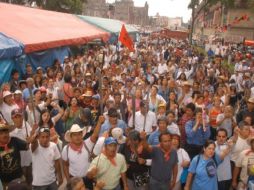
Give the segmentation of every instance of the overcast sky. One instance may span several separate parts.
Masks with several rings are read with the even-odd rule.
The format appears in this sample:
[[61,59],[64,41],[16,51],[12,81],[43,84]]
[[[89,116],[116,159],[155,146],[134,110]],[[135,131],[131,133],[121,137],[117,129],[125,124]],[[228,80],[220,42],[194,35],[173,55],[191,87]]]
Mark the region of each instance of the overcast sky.
[[[152,16],[156,15],[157,11],[161,16],[178,17],[183,17],[184,22],[186,22],[190,19],[191,13],[190,9],[189,11],[188,9],[188,5],[190,1],[191,0],[134,0],[135,6],[144,6],[145,2],[147,1],[149,5],[149,16]],[[116,0],[107,0],[107,2],[113,2]]]

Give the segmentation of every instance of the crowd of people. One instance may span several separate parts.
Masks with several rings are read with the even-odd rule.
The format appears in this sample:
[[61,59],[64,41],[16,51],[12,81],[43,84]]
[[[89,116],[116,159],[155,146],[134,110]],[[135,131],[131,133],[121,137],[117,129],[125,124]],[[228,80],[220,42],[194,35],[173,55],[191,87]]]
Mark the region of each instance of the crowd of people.
[[[91,47],[80,55],[66,57],[63,63],[56,59],[49,68],[32,68],[32,64],[26,64],[25,73],[12,69],[11,80],[1,86],[0,103],[0,189],[14,189],[55,190],[63,187],[63,181],[66,190],[180,190],[225,190],[234,189],[241,190],[254,189],[254,138],[254,60],[250,54],[237,51],[221,51],[218,46],[215,53],[210,49],[207,56],[201,53],[184,41],[161,39],[156,42],[146,39],[135,45],[135,52],[130,52],[126,47],[118,47],[109,44]],[[230,54],[232,72],[223,64]]]

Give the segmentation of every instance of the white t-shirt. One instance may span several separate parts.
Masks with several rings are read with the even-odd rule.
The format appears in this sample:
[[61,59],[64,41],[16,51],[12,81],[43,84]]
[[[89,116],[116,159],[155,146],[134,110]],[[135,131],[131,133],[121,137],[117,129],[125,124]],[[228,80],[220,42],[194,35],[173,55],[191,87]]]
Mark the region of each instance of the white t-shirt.
[[178,125],[173,122],[171,124],[167,126],[168,131],[172,134],[176,134],[180,136],[181,135],[180,132]]
[[190,161],[190,158],[188,154],[184,149],[180,148],[177,150],[178,162],[178,171],[176,181],[177,182],[179,181],[183,170],[183,167],[181,166],[183,161]]
[[33,180],[32,185],[37,186],[41,186],[48,185],[56,181],[55,168],[55,161],[61,158],[61,156],[56,144],[52,142],[51,141],[49,147],[45,148],[43,147],[39,144],[37,148],[33,153],[32,151],[32,162],[33,168],[32,166]]
[[[23,121],[23,124],[21,129],[17,128],[16,128],[12,131],[10,132],[10,136],[12,137],[16,137],[22,140],[26,141],[27,133],[28,135],[29,137],[32,129],[28,123],[27,121],[26,123],[26,127],[25,125],[25,121]],[[32,162],[32,156],[30,148],[29,150],[25,151],[20,151],[21,161],[21,167],[30,166]]]
[[235,160],[237,160],[239,156],[242,151],[250,148],[249,144],[247,143],[247,139],[242,139],[239,135],[235,145],[234,146],[231,152],[231,160],[235,162],[237,161]]
[[0,111],[1,111],[3,115],[5,120],[10,124],[14,123],[13,122],[11,118],[11,114],[12,110],[17,109],[19,109],[18,105],[16,104],[11,105],[11,106],[7,104],[4,102],[3,102],[1,106],[0,104]]
[[163,74],[167,72],[168,72],[168,68],[166,64],[167,63],[161,63],[163,64],[159,64],[158,67],[158,72],[159,74]]
[[[62,155],[62,159],[65,161],[69,160],[69,171],[70,175],[77,177],[82,177],[86,176],[90,164],[89,159],[89,154],[84,145],[82,149],[80,154],[79,152],[73,150],[69,145],[67,145],[63,148]],[[91,152],[94,146],[94,144],[89,138],[84,141],[84,142],[89,150]],[[68,156],[67,153],[67,147],[68,149]]]
[[[154,112],[148,111],[146,118],[145,128],[145,132],[148,134],[151,134],[152,132],[152,128],[153,126],[157,126],[157,121],[156,116]],[[143,131],[144,126],[145,116],[139,111],[135,113],[135,130],[139,131],[139,132]],[[130,119],[129,118],[128,126],[133,126],[133,122],[132,115]]]

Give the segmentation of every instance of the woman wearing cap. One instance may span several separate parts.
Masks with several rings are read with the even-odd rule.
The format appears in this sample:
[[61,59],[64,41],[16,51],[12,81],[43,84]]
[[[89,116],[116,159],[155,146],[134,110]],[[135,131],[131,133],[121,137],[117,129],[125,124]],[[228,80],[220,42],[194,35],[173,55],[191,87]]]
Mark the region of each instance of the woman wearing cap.
[[177,134],[173,134],[172,137],[172,147],[176,149],[177,150],[178,162],[178,171],[176,179],[176,184],[173,190],[181,190],[181,185],[186,183],[185,179],[186,181],[185,177],[187,177],[187,167],[189,166],[190,162],[190,158],[188,154],[184,149],[180,147],[180,136]]

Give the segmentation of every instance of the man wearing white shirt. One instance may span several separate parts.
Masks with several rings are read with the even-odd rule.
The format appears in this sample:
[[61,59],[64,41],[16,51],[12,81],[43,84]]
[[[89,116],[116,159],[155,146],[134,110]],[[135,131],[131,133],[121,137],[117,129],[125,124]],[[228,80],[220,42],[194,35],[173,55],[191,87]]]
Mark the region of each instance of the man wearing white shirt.
[[[23,115],[22,110],[18,109],[14,109],[13,111],[12,109],[11,115],[15,129],[9,133],[11,137],[16,137],[24,141],[31,135],[32,129],[28,123],[23,119]],[[20,151],[21,161],[21,166],[27,182],[29,184],[31,184],[32,180],[32,169],[31,165],[32,161],[32,155],[30,150],[25,150],[27,151]]]
[[0,111],[4,117],[4,119],[9,123],[7,124],[11,124],[12,122],[11,116],[11,112],[13,109],[17,109],[19,108],[17,104],[13,103],[13,99],[12,94],[10,91],[4,91],[3,94],[3,102],[0,106]]
[[163,63],[159,63],[158,67],[157,71],[158,70],[159,75],[160,75],[164,74],[168,72],[168,68],[166,63],[164,60]]
[[[156,128],[157,124],[157,121],[156,116],[154,112],[148,110],[148,106],[145,101],[141,101],[140,106],[140,111],[136,112],[135,115],[135,120],[134,122],[135,130],[140,131],[138,132],[145,131],[148,135],[151,134],[153,132],[153,128]],[[128,123],[128,126],[132,127],[133,125],[133,116],[131,116]]]
[[[37,138],[33,141],[30,147],[32,152],[32,162],[33,180],[32,184],[33,186],[33,190],[39,190],[43,189],[52,190],[56,190],[61,185],[63,181],[61,169],[60,164],[60,160],[61,156],[57,146],[54,142],[50,142],[50,129],[48,128],[40,128],[39,130],[38,137],[38,141]],[[56,174],[58,177],[58,184],[55,182],[57,181]]]
[[[227,155],[224,159],[222,163],[218,166],[217,170],[218,184],[219,190],[229,190],[231,185],[231,181],[232,177],[230,159],[230,155]],[[224,151],[227,147],[226,143],[227,137],[227,132],[225,129],[221,128],[222,129],[218,129],[216,139],[218,140],[215,142],[216,146],[215,152],[218,154],[219,154]]]

